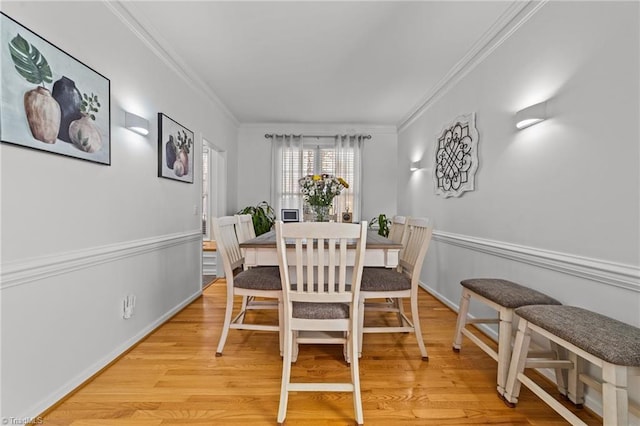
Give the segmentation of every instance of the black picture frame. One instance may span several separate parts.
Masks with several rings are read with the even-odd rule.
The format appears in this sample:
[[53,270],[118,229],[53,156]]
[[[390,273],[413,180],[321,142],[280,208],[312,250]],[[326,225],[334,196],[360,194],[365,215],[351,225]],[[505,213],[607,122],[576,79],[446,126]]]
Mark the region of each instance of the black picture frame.
[[187,183],[193,183],[194,173],[194,133],[166,115],[160,112],[158,115],[158,177],[162,177]]
[[2,107],[0,111],[0,141],[4,143],[106,165],[111,165],[111,137],[110,80],[4,13],[0,11],[0,36],[2,53],[0,60],[1,71],[0,90]]

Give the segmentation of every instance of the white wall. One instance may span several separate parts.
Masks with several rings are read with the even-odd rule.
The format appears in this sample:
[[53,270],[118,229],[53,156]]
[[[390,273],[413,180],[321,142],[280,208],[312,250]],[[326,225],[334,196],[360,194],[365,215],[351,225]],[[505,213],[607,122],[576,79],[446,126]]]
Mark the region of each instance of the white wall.
[[397,136],[395,127],[385,126],[363,126],[328,124],[244,124],[240,126],[238,140],[238,208],[250,205],[254,205],[263,200],[270,201],[271,181],[271,140],[264,137],[266,133],[323,134],[347,134],[357,133],[370,134],[372,138],[364,142],[363,163],[362,220],[368,220],[381,213],[393,216],[397,211],[395,193],[397,185]]
[[[109,167],[4,144],[0,145],[1,185],[2,288],[1,293],[2,377],[1,418],[35,416],[69,392],[200,293],[201,243],[200,228],[201,178],[201,137],[224,149],[229,163],[237,163],[236,125],[216,104],[159,58],[122,22],[105,2],[3,2],[2,10],[22,24],[109,78],[111,83],[111,163]],[[187,184],[157,177],[157,112],[163,112],[196,133],[196,183]],[[145,138],[123,129],[124,109],[150,119],[151,133]],[[128,293],[138,296],[133,319],[122,320],[121,302]],[[236,186],[235,167],[229,167],[228,185]],[[236,207],[235,192],[229,191],[228,206]]]
[[[503,277],[543,291],[568,304],[579,305],[634,325],[640,326],[639,133],[639,3],[633,2],[549,2],[440,98],[432,102],[418,119],[401,129],[399,136],[398,208],[402,213],[431,216],[436,230],[422,276],[425,286],[457,310],[461,279],[472,277]],[[479,138],[479,167],[476,177],[476,190],[457,198],[446,199],[435,196],[432,175],[434,135],[453,118],[475,111]],[[550,119],[535,126],[517,132],[513,118],[517,110],[550,98]],[[410,175],[403,165],[424,155],[428,169]],[[640,400],[638,383],[631,398]],[[599,402],[589,401],[596,409]]]

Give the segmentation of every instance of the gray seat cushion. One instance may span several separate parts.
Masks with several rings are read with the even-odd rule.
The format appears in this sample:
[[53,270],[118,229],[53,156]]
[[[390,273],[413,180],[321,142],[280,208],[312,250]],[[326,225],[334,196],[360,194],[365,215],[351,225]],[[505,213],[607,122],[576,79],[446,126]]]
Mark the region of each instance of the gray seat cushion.
[[481,278],[475,279],[468,279],[461,281],[461,285],[477,294],[498,304],[498,305],[513,309],[521,306],[532,305],[560,305],[560,302],[540,292],[504,279]]
[[627,366],[640,366],[640,328],[618,321],[608,317],[579,307],[567,306],[534,305],[517,308],[514,312],[519,316],[593,355],[612,364]]
[[234,286],[239,288],[259,290],[282,290],[279,267],[273,266],[268,266],[266,267],[258,267],[249,269],[241,272],[234,277]]
[[407,290],[411,288],[411,279],[406,274],[400,273],[395,269],[372,267],[364,267],[361,283],[361,291],[396,291]]
[[292,315],[294,318],[313,319],[344,319],[349,318],[349,305],[344,303],[323,303],[301,302],[293,302],[293,308]]

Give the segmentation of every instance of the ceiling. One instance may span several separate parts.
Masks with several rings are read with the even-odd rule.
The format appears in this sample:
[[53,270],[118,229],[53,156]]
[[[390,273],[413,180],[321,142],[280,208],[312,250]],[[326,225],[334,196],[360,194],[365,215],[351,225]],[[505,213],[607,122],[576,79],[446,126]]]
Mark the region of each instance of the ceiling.
[[128,1],[120,3],[153,40],[194,80],[220,101],[239,123],[350,123],[398,126],[415,112],[470,52],[493,31],[513,3],[506,1],[329,1],[321,2],[299,1],[272,2],[220,1]]

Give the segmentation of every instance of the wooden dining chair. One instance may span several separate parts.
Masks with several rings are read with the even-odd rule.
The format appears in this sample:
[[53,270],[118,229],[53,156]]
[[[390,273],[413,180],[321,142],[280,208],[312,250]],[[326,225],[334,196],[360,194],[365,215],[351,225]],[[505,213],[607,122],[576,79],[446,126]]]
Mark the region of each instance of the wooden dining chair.
[[[218,251],[223,263],[227,286],[226,307],[222,331],[216,352],[216,356],[221,356],[230,329],[237,329],[271,331],[275,331],[279,333],[280,346],[281,352],[283,343],[281,330],[282,318],[281,302],[282,298],[282,291],[279,268],[275,266],[269,267],[252,268],[243,270],[244,258],[240,249],[236,231],[237,218],[231,216],[217,218],[212,218],[212,228]],[[245,313],[249,310],[258,310],[261,309],[278,309],[278,325],[250,323],[244,323]],[[243,300],[240,311],[232,318],[235,296],[242,296]]]
[[[366,242],[366,221],[360,224],[307,222],[282,224],[279,220],[276,224],[277,248],[282,282],[284,330],[284,353],[280,401],[277,422],[282,425],[286,416],[289,392],[302,391],[331,391],[352,393],[356,420],[357,424],[364,424],[360,389],[358,355],[358,302]],[[305,332],[339,332],[334,342],[346,344],[349,353],[351,381],[334,383],[320,382],[290,382],[295,339],[302,338]],[[347,244],[355,242],[355,253],[347,249]],[[287,243],[294,244],[294,253],[288,253]]]
[[[251,214],[235,214],[236,224],[236,233],[239,243],[242,243],[256,237],[252,216]],[[242,297],[241,312],[246,312],[248,304],[256,297],[245,295]],[[243,263],[243,270],[249,269],[247,265]],[[245,256],[245,250],[241,248],[243,259]],[[243,320],[243,316],[239,319]]]
[[[364,311],[386,312],[391,312],[396,313],[399,323],[402,324],[404,313],[404,309],[401,298],[386,298],[384,301],[380,300],[373,302],[367,302],[365,305]],[[397,244],[402,244],[408,217],[396,215],[392,218],[389,230],[388,239]],[[375,274],[375,271],[367,271],[368,276]],[[365,267],[366,271],[370,267]]]
[[402,240],[407,221],[407,217],[398,215],[397,215],[392,218],[390,227],[389,232],[388,238],[396,243],[402,243]]
[[240,215],[235,215],[236,221],[236,230],[239,243],[242,243],[248,240],[252,239],[256,237],[252,216],[249,214],[242,214]]
[[[414,332],[423,360],[429,360],[422,336],[418,308],[418,290],[421,270],[428,249],[432,234],[432,229],[427,218],[409,218],[406,222],[406,227],[403,233],[402,243],[403,247],[400,252],[398,269],[380,268],[364,268],[360,294],[359,328],[361,333],[359,355],[362,353],[363,333],[395,333]],[[391,311],[398,312],[400,319],[400,326],[364,326],[365,308],[368,313],[374,310],[387,312]],[[390,299],[395,301],[395,307],[389,307],[386,302],[379,306],[374,302],[366,302],[371,299]],[[403,309],[403,301],[406,297],[410,299],[411,311],[411,319],[408,318]]]

